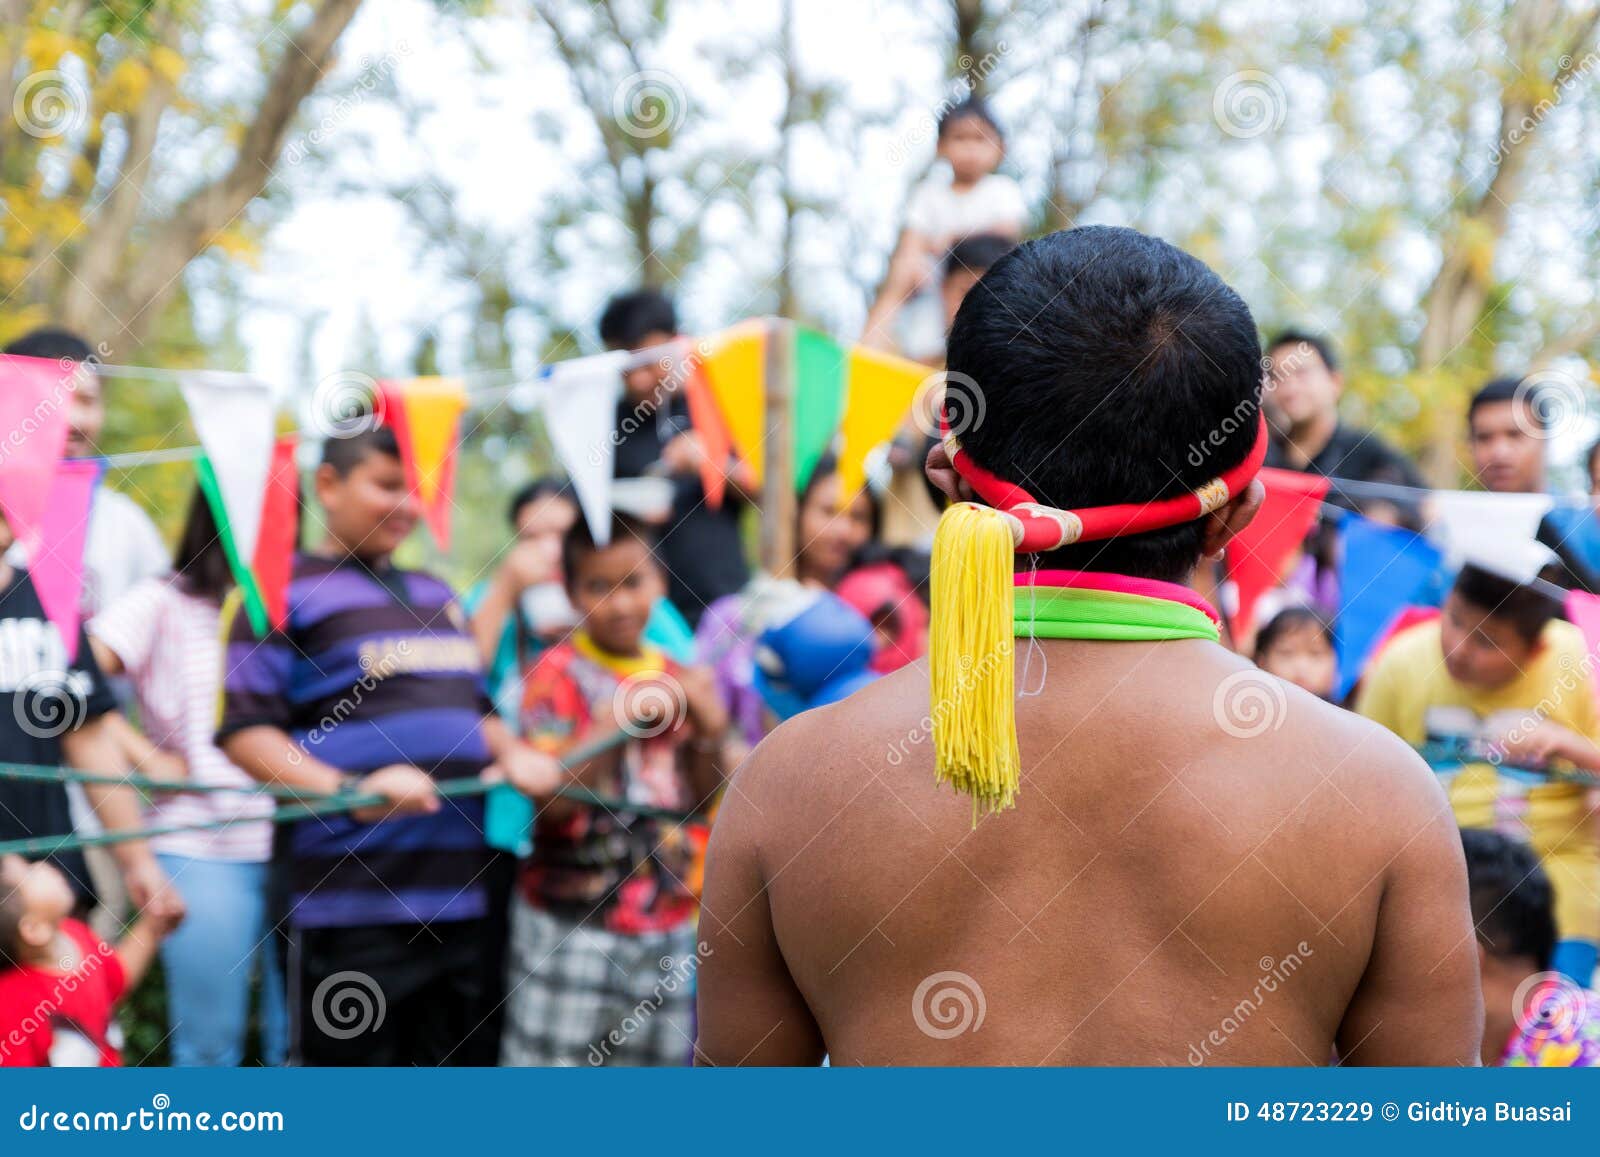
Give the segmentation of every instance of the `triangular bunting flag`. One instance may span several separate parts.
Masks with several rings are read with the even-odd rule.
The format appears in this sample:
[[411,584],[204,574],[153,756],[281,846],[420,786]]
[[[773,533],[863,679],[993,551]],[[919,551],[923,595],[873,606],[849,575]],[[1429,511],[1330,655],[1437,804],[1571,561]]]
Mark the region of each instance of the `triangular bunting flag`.
[[422,505],[424,518],[441,550],[449,549],[456,450],[460,415],[469,403],[462,383],[454,378],[424,377],[403,380],[380,380],[378,384],[385,422],[394,429],[410,483]]
[[847,360],[844,349],[829,337],[805,327],[797,327],[794,336],[794,376],[791,410],[791,423],[795,489],[797,493],[805,489],[818,462],[828,450],[839,428],[843,407]]
[[850,350],[848,381],[844,413],[841,424],[841,446],[839,455],[840,501],[842,505],[851,502],[865,484],[865,458],[872,449],[892,439],[912,406],[918,388],[934,371],[922,364],[857,345]]
[[295,434],[287,434],[276,440],[262,502],[260,528],[252,561],[252,568],[269,625],[274,628],[282,627],[287,617],[287,595],[299,533],[299,475],[297,461],[298,442]]
[[1341,606],[1336,621],[1338,672],[1337,698],[1342,700],[1358,679],[1374,646],[1397,616],[1410,604],[1427,601],[1443,560],[1438,549],[1423,537],[1405,529],[1385,525],[1348,513],[1342,524],[1343,563],[1340,575]]
[[701,360],[706,377],[734,447],[759,480],[764,468],[765,406],[765,355],[766,325],[759,320],[738,324],[707,339]]
[[55,360],[0,355],[0,458],[0,504],[15,539],[21,543],[31,559],[41,538],[41,523],[68,433],[68,415],[76,369],[65,369]]
[[1248,637],[1254,625],[1254,608],[1261,595],[1277,586],[1283,578],[1284,564],[1301,544],[1320,514],[1322,500],[1330,486],[1328,479],[1319,475],[1265,467],[1259,474],[1266,491],[1263,505],[1252,522],[1231,541],[1226,556],[1227,572],[1237,591],[1237,608],[1232,626],[1236,638]]
[[698,359],[690,357],[685,364],[683,384],[690,420],[704,452],[699,468],[707,505],[714,510],[720,509],[724,498],[727,479],[725,466],[732,452],[732,441]]
[[1469,556],[1492,557],[1508,543],[1534,541],[1540,522],[1553,505],[1551,496],[1544,494],[1513,494],[1477,491],[1437,491],[1432,494],[1433,522],[1429,529],[1429,537],[1442,547],[1451,566],[1458,566]]
[[622,385],[621,374],[629,355],[622,350],[554,364],[545,370],[548,385],[545,408],[545,426],[557,456],[567,472],[595,542],[608,544],[611,520],[611,489],[614,469],[616,408]]
[[234,374],[182,372],[178,382],[213,476],[216,499],[212,501],[212,512],[225,538],[231,537],[238,559],[247,563],[254,555],[260,523],[262,498],[271,464],[275,439],[274,408],[270,387],[264,382]]
[[94,494],[104,466],[100,459],[75,459],[61,462],[50,489],[48,504],[42,519],[38,548],[29,555],[28,571],[47,618],[58,627],[69,661],[76,659],[80,632],[84,551]]
[[[1596,663],[1600,661],[1600,596],[1579,590],[1568,591],[1566,599],[1566,617],[1583,633],[1587,658],[1586,667],[1592,671]],[[1600,678],[1591,678],[1590,682],[1595,687],[1597,695],[1600,695]]]

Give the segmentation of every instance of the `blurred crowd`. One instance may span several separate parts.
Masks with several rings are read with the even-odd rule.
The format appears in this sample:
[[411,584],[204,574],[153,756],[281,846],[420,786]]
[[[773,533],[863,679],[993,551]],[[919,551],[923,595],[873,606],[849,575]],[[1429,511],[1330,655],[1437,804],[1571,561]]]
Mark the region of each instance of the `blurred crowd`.
[[[867,489],[843,494],[837,464],[825,456],[794,501],[793,555],[771,575],[749,565],[760,488],[737,456],[710,463],[667,366],[656,357],[629,363],[617,412],[614,517],[592,526],[564,478],[535,478],[506,500],[506,546],[484,579],[464,591],[393,560],[420,517],[393,432],[383,426],[326,441],[290,582],[287,622],[260,636],[242,612],[223,538],[198,489],[174,553],[133,498],[102,486],[87,530],[82,637],[69,647],[48,619],[8,528],[0,535],[0,669],[17,709],[0,713],[0,762],[104,773],[105,783],[0,777],[0,840],[77,835],[87,846],[0,860],[0,1065],[119,1064],[117,1008],[159,961],[171,1063],[676,1065],[693,1059],[698,897],[708,830],[732,770],[777,723],[923,658],[928,639],[928,551],[943,502],[920,469],[933,435],[913,420],[876,456]],[[1343,525],[1349,517],[1420,532],[1431,516],[1420,472],[1395,446],[1340,419],[1341,367],[1331,339],[1291,329],[1268,340],[1264,402],[1273,429],[1268,465],[1331,480],[1323,511],[1232,644],[1267,673],[1379,721],[1423,752],[1445,781],[1464,836],[1486,1001],[1485,1064],[1600,1064],[1600,1016],[1570,1017],[1560,1031],[1520,1013],[1530,982],[1554,984],[1587,1010],[1600,935],[1600,839],[1594,826],[1600,735],[1591,646],[1566,613],[1565,591],[1600,591],[1600,519],[1587,502],[1553,507],[1531,543],[1507,543],[1504,556],[1457,559],[1373,648],[1350,687],[1339,679]],[[1027,219],[994,117],[976,100],[946,110],[939,129],[940,168],[916,191],[864,340],[938,366],[941,337],[966,293],[1020,238]],[[1467,473],[1486,492],[1540,494],[1546,490],[1546,408],[1520,378],[1487,382],[1469,405]],[[89,347],[73,334],[41,329],[5,352],[79,363],[67,455],[96,455],[105,413]],[[646,288],[614,297],[598,321],[598,338],[612,350],[653,350],[683,340],[673,301]],[[343,796],[359,803],[282,823],[274,805]],[[1227,611],[1235,597],[1221,563],[1194,584]],[[706,502],[706,466],[726,476],[724,501]],[[96,845],[100,832],[153,834]]]

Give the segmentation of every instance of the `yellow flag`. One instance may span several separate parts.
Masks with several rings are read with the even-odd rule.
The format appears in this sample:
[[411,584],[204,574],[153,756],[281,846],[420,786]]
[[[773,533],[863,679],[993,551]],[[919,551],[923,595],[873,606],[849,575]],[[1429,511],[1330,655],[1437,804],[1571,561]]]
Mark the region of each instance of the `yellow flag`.
[[765,324],[755,321],[736,325],[708,339],[709,350],[701,357],[701,365],[734,446],[759,480],[764,463],[765,389]]
[[394,429],[410,483],[419,497],[424,517],[441,549],[449,549],[457,438],[460,415],[469,403],[464,386],[458,379],[425,377],[402,380],[380,380],[378,384],[385,415],[385,423]]
[[933,372],[928,366],[858,345],[850,349],[845,409],[841,424],[841,446],[838,463],[840,505],[850,502],[865,484],[865,458],[872,449],[892,439],[909,412],[919,385]]

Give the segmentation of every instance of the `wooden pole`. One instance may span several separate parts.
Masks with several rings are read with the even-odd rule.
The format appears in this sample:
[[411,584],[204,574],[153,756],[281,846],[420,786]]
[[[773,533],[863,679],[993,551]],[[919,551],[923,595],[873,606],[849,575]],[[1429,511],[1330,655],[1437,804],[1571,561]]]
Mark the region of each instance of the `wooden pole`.
[[780,578],[792,578],[794,567],[796,517],[790,421],[793,363],[791,353],[794,323],[782,317],[768,320],[765,356],[764,438],[764,475],[762,483],[760,558],[762,568],[767,574]]

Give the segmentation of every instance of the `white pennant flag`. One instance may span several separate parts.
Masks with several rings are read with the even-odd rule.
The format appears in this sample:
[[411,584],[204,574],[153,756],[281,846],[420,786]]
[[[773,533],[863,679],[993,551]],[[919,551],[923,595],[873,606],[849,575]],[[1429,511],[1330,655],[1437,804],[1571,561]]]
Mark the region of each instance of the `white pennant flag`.
[[1429,535],[1445,550],[1447,561],[1454,567],[1469,558],[1492,558],[1512,543],[1529,543],[1534,540],[1541,521],[1553,505],[1552,496],[1543,493],[1519,494],[1472,491],[1439,491],[1430,496],[1433,517]]
[[563,362],[550,366],[545,377],[544,420],[555,451],[569,477],[595,543],[603,546],[609,542],[612,508],[616,408],[622,385],[621,372],[629,356],[624,350]]
[[269,384],[245,375],[204,371],[186,371],[178,374],[180,387],[203,448],[216,477],[225,510],[225,519],[241,560],[248,567],[253,558],[259,533],[262,507],[275,441],[275,408]]

